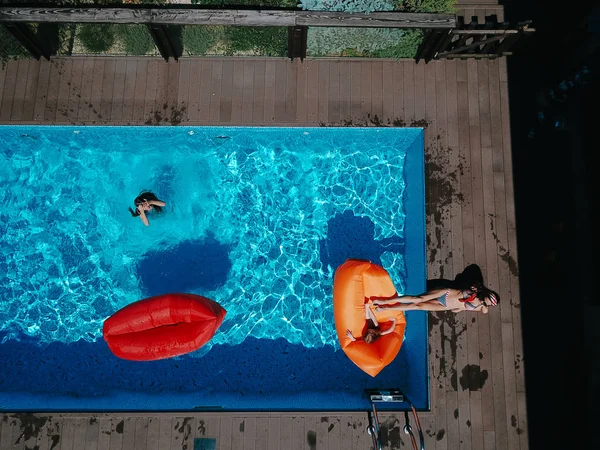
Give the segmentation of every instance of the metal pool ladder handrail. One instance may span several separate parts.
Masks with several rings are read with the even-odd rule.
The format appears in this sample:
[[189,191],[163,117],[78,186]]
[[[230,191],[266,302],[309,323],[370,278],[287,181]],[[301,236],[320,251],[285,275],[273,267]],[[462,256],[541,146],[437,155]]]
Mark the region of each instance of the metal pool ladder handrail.
[[419,445],[418,445],[410,423],[409,415],[407,410],[404,411],[405,419],[405,424],[403,428],[404,433],[410,436],[414,450],[425,450],[424,441],[424,437],[416,409],[410,400],[398,389],[389,389],[387,390],[365,390],[368,396],[372,407],[372,411],[368,411],[368,419],[369,423],[367,427],[367,432],[371,435],[373,442],[373,450],[382,450],[382,446],[380,429],[380,425],[377,412],[376,403],[403,402],[407,402],[411,407],[419,436]]

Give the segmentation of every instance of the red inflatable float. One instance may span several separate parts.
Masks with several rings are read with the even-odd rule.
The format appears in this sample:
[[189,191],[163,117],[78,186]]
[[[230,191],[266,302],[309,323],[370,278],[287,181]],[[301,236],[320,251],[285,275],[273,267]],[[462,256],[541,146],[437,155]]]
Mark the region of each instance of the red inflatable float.
[[176,356],[195,351],[210,340],[223,321],[226,311],[217,303],[207,298],[192,294],[167,294],[141,300],[126,306],[104,321],[103,336],[110,349],[117,357],[128,360],[142,361],[157,360]]

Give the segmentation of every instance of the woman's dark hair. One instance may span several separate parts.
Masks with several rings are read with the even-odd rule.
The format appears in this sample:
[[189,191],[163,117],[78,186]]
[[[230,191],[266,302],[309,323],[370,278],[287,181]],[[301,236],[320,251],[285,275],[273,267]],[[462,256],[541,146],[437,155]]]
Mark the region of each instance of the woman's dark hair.
[[367,343],[368,344],[370,344],[374,342],[381,337],[381,331],[377,328],[370,328],[364,333],[363,337],[363,341]]
[[[136,217],[140,215],[139,210],[138,212],[137,207],[146,201],[150,201],[152,200],[156,201],[160,201],[155,194],[150,191],[142,191],[139,196],[134,199],[134,204],[136,208],[134,211],[130,206],[128,209],[132,216]],[[153,209],[155,209],[158,213],[162,213],[162,207],[157,205],[152,205]]]
[[481,303],[485,303],[486,298],[487,300],[488,298],[494,307],[500,303],[500,298],[499,294],[492,290],[482,285],[475,286],[477,290],[476,296]]

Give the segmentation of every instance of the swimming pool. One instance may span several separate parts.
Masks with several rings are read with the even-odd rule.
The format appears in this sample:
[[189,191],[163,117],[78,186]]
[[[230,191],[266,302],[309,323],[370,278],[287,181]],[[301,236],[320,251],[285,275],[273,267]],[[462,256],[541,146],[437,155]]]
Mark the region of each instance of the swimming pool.
[[[0,275],[0,359],[5,364],[0,374],[0,409],[13,410],[351,410],[367,408],[364,388],[400,387],[419,409],[429,408],[426,313],[409,312],[405,339],[400,355],[374,379],[362,372],[341,352],[333,324],[332,285],[334,270],[348,258],[368,259],[388,269],[399,293],[424,291],[426,275],[425,248],[423,129],[382,128],[128,127],[0,126]],[[168,292],[192,292],[216,300],[228,311],[224,322],[210,343],[191,355],[145,363],[119,360],[110,353],[101,333],[103,321],[120,308],[139,299]],[[151,188],[167,205],[163,214],[150,213],[148,228],[126,211],[141,190]]]

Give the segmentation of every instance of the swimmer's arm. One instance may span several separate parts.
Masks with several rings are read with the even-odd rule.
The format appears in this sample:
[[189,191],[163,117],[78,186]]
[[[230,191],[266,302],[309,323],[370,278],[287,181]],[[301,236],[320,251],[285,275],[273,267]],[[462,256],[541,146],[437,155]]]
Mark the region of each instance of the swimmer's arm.
[[394,331],[396,324],[396,319],[392,317],[391,319],[390,317],[390,322],[392,322],[392,325],[386,330],[382,332],[381,331],[381,336],[388,334]]
[[140,207],[138,207],[139,214],[140,218],[144,224],[145,226],[149,226],[149,222],[146,215],[144,210]]
[[152,200],[148,201],[149,206],[150,205],[153,205],[162,207],[166,205],[166,203],[162,201],[158,200]]

